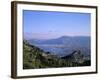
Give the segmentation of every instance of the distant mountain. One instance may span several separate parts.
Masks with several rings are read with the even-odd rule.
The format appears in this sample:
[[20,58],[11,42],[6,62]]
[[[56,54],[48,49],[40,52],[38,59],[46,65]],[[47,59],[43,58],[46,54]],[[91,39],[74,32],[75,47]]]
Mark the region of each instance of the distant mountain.
[[51,54],[53,53],[43,51],[43,50],[35,46],[30,44],[25,40],[23,42],[23,69],[30,69],[43,68],[47,68],[62,67],[69,67],[84,66],[90,66],[91,64],[90,65],[90,60],[84,59],[84,57],[81,53],[80,51],[75,51],[69,55],[68,56],[60,57],[56,55]]
[[64,36],[54,39],[42,40],[44,39],[40,40],[41,39],[37,40],[39,39],[34,39],[28,40],[29,43],[35,45],[40,48],[44,50],[44,51],[51,52],[54,54],[59,54],[57,55],[63,56],[68,55],[74,51],[72,50],[81,50],[82,54],[87,55],[85,56],[89,56],[91,52],[91,40],[89,36],[77,36],[73,37],[67,36]]
[[88,36],[81,36],[71,37],[67,36],[63,36],[55,39],[49,39],[47,40],[43,39],[45,40],[41,39],[32,39],[28,40],[30,43],[35,44],[68,44],[70,41],[70,45],[71,43],[78,44],[76,43],[84,45],[87,43],[89,44],[90,40],[90,37]]

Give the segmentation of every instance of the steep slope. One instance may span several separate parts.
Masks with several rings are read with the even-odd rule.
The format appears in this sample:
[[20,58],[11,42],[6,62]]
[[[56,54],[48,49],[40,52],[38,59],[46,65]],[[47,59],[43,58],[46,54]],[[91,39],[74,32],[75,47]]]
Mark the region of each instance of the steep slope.
[[23,44],[23,69],[32,69],[36,68],[34,69],[39,68],[47,68],[62,67],[68,67],[83,66],[90,66],[90,60],[85,60],[82,54],[80,53],[82,52],[76,51],[75,51],[69,55],[68,56],[60,57],[56,56],[58,55],[54,55],[49,52],[45,52],[39,48],[33,45],[31,45],[26,41],[24,41]]
[[26,69],[37,68],[45,68],[48,67],[46,68],[51,67],[57,67],[58,65],[58,59],[59,59],[56,55],[52,55],[48,52],[45,52],[37,47],[34,46],[29,44],[27,41],[24,41],[23,50],[24,50],[23,53],[24,51],[23,55],[24,53],[23,58],[23,65],[24,67],[22,68]]

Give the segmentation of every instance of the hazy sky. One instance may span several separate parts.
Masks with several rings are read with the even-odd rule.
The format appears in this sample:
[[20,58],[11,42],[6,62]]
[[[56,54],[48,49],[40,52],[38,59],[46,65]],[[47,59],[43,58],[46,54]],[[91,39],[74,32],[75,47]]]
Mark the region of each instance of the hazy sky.
[[83,13],[67,12],[60,12],[42,11],[24,10],[23,13],[23,25],[24,37],[28,39],[34,38],[41,39],[45,39],[56,38],[62,36],[90,36],[90,28],[91,24],[90,26],[91,22],[90,24],[91,17],[89,16],[92,16],[88,13]]

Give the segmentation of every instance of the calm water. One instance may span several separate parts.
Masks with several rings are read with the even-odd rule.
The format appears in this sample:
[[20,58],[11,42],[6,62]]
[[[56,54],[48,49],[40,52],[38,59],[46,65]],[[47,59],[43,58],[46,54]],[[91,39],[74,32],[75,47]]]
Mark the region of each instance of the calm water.
[[72,53],[74,51],[70,48],[65,47],[67,46],[61,45],[35,45],[46,52],[51,52],[49,53],[54,54],[60,56],[64,56]]

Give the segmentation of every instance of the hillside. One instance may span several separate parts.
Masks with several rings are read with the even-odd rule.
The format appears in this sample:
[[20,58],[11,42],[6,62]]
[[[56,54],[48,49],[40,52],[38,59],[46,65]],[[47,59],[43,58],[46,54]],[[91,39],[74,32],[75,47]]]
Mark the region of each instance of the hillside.
[[61,67],[68,67],[83,66],[90,66],[90,60],[88,60],[84,59],[84,57],[81,53],[80,51],[75,51],[71,54],[63,57],[60,57],[56,55],[51,54],[53,53],[43,51],[43,50],[33,45],[30,45],[27,41],[23,41],[23,69],[29,69],[42,68],[46,68]]
[[24,50],[23,61],[24,59],[23,65],[24,67],[22,68],[26,69],[37,68],[41,68],[52,67],[56,67],[58,63],[57,63],[59,58],[57,56],[53,55],[52,55],[48,52],[46,53],[42,50],[37,47],[34,46],[29,44],[29,43],[24,41],[24,47],[23,45]]

